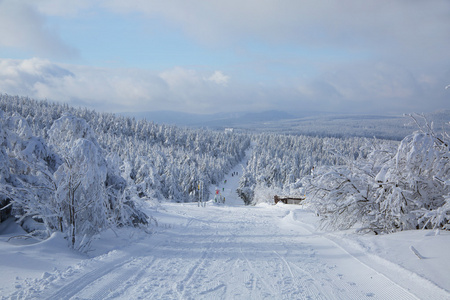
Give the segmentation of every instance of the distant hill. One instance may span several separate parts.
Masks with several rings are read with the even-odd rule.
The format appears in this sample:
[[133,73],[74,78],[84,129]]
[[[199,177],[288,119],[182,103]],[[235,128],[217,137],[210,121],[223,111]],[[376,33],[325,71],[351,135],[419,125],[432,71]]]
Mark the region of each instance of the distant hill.
[[249,112],[226,113],[208,114],[194,114],[181,112],[167,111],[155,111],[153,112],[136,112],[122,113],[122,115],[134,117],[140,119],[145,119],[160,124],[171,124],[180,126],[209,127],[215,128],[228,127],[235,125],[249,124],[257,122],[262,122],[284,120],[297,118],[294,116],[282,111],[267,111],[255,113]]
[[[273,110],[255,113],[245,112],[214,114],[205,115],[166,111],[134,113],[128,113],[124,115],[148,120],[160,124],[170,124],[191,127],[201,127],[218,130],[231,127],[238,131],[255,132],[268,132],[281,134],[342,137],[349,137],[353,136],[401,140],[407,135],[419,129],[415,123],[410,117],[399,115],[358,115],[334,114],[314,112],[305,112],[294,115],[286,112]],[[433,123],[436,132],[441,132],[450,120],[450,110],[442,110],[431,113],[424,114],[428,121]],[[450,126],[446,126],[448,132]],[[422,122],[422,118],[417,118]]]

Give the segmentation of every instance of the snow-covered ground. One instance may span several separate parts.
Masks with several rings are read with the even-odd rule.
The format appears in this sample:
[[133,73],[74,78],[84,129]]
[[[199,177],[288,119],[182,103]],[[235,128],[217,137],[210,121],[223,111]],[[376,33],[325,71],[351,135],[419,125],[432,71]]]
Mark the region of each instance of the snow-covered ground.
[[[107,231],[93,243],[91,251],[85,256],[69,250],[61,236],[56,234],[46,241],[37,243],[20,237],[10,238],[21,234],[12,222],[0,223],[0,294],[3,299],[375,299],[450,299],[450,260],[448,254],[450,243],[450,232],[413,231],[382,236],[358,235],[351,232],[323,232],[316,230],[317,218],[307,208],[291,205],[261,205],[254,207],[244,206],[235,193],[239,176],[227,176],[227,182],[216,187],[226,199],[225,205],[209,201],[205,207],[199,207],[197,203],[181,204],[170,203],[148,204],[147,211],[158,221],[151,233],[130,229],[122,229],[117,232]],[[242,173],[241,165],[232,171]]]

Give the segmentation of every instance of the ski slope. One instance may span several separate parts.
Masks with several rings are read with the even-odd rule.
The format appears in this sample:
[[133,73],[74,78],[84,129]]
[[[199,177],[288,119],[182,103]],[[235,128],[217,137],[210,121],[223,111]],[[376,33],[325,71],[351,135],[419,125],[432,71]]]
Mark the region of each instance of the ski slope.
[[450,294],[429,281],[404,270],[396,270],[396,276],[390,276],[388,263],[382,264],[382,269],[373,268],[359,258],[367,255],[363,252],[348,251],[324,234],[316,232],[298,220],[309,213],[287,205],[252,207],[217,205],[209,203],[207,207],[199,207],[195,204],[164,204],[155,212],[161,231],[133,243],[69,266],[64,271],[58,270],[44,272],[40,278],[26,281],[15,291],[3,299],[300,299],[447,299]]
[[[88,257],[82,257],[61,246],[62,238],[57,235],[46,241],[30,245],[12,244],[2,237],[0,247],[4,256],[0,256],[0,264],[2,268],[0,289],[1,299],[397,299],[450,299],[448,290],[449,262],[436,253],[424,252],[420,245],[431,245],[438,240],[441,248],[449,244],[449,235],[433,236],[416,246],[425,258],[420,260],[408,249],[400,253],[414,262],[409,265],[402,266],[374,253],[370,249],[382,244],[393,249],[410,244],[410,240],[399,244],[374,242],[373,237],[366,241],[362,238],[349,239],[342,234],[332,234],[315,230],[314,224],[317,220],[312,212],[300,206],[288,205],[262,205],[254,207],[245,206],[235,193],[239,176],[227,176],[227,182],[212,188],[221,190],[226,199],[225,205],[210,201],[202,208],[196,203],[164,203],[147,207],[148,211],[158,223],[153,233],[147,234],[137,230],[123,229],[117,238],[112,232],[103,234],[93,245]],[[440,266],[435,272],[441,272],[441,276],[433,277],[421,275],[413,270],[413,264],[421,264],[422,269],[437,262]],[[19,260],[27,255],[29,264],[20,264]],[[242,173],[241,165],[230,171]]]

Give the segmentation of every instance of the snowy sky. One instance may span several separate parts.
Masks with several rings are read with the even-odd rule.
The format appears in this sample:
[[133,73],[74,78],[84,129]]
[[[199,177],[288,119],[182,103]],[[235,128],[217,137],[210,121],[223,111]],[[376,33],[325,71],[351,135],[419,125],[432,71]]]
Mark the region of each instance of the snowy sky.
[[112,112],[170,110],[198,113],[211,113],[237,111],[261,111],[274,109],[292,112],[303,111],[320,111],[366,113],[428,112],[450,107],[450,89],[444,89],[450,82],[450,1],[446,0],[320,0],[188,0],[75,0],[0,0],[0,92],[64,102]]

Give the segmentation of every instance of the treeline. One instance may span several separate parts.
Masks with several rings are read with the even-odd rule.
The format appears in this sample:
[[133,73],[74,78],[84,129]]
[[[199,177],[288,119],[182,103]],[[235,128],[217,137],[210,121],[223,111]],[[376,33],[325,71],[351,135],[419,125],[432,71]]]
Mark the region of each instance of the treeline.
[[[271,190],[275,193],[281,193],[286,195],[303,194],[300,179],[314,171],[318,167],[324,165],[337,165],[345,163],[341,158],[333,154],[337,151],[354,159],[367,157],[368,152],[365,147],[368,141],[366,138],[359,138],[355,137],[342,139],[305,136],[266,134],[253,135],[253,151],[240,182],[238,193],[246,204],[253,204],[271,199],[262,199],[260,195],[256,196],[258,191],[267,190]],[[378,143],[397,144],[393,141],[383,140]]]
[[444,130],[439,133],[434,132],[432,123],[423,116],[409,116],[419,130],[409,135],[399,142],[394,141],[360,138],[325,138],[268,134],[254,135],[253,140],[253,151],[240,182],[237,192],[247,205],[262,202],[271,202],[275,194],[286,196],[306,197],[304,204],[310,205],[320,215],[323,227],[330,229],[348,229],[356,226],[361,232],[388,233],[402,230],[419,229],[450,229],[450,136]]
[[47,236],[55,231],[61,231],[69,235],[73,247],[81,248],[98,231],[112,224],[119,226],[145,224],[146,218],[136,207],[136,199],[164,199],[181,202],[196,201],[199,193],[198,188],[200,180],[204,189],[203,193],[207,196],[209,185],[218,183],[227,172],[243,158],[251,140],[247,135],[178,128],[106,113],[99,113],[91,110],[15,96],[0,95],[1,124],[0,203],[3,214],[11,213],[26,227],[36,235]]
[[357,226],[360,231],[368,231],[376,233],[389,233],[402,230],[421,229],[450,229],[450,137],[445,131],[439,135],[435,133],[431,125],[424,117],[416,116],[410,116],[415,120],[419,130],[405,137],[396,148],[391,145],[375,143],[371,145],[368,155],[364,158],[354,159],[342,156],[346,162],[339,166],[324,166],[311,175],[303,178],[309,203],[313,206],[321,217],[323,226],[334,229],[345,229]]

